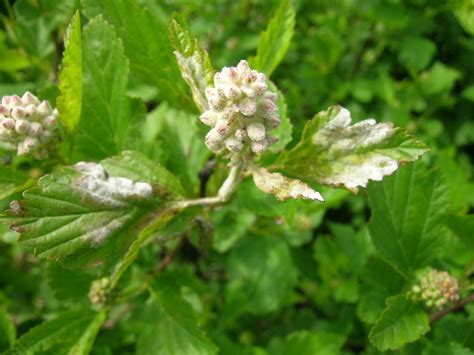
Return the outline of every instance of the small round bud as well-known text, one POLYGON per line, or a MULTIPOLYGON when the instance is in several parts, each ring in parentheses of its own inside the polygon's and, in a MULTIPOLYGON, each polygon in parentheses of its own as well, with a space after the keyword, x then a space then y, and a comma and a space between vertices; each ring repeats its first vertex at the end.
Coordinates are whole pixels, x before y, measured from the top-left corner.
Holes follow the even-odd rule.
POLYGON ((37 111, 39 115, 46 116, 52 114, 52 110, 51 106, 48 101, 42 101, 40 105, 38 106, 37 107, 37 111))
POLYGON ((7 118, 3 118, 1 122, 3 126, 5 129, 10 130, 14 129, 15 125, 15 121, 11 118, 9 117, 5 117, 7 118))
POLYGON ((34 117, 37 115, 37 106, 32 104, 29 105, 24 108, 25 113, 25 117, 33 118, 34 117))
POLYGON ((241 113, 246 116, 251 116, 255 114, 257 109, 257 107, 255 101, 248 99, 244 99, 240 104, 239 108, 241 113))
POLYGON ((244 141, 247 136, 247 134, 245 130, 243 129, 237 129, 235 133, 235 137, 240 141, 244 141))
POLYGON ((11 96, 3 96, 2 99, 2 106, 4 106, 8 107, 10 103, 11 99, 11 96))
POLYGON ((23 134, 27 132, 29 128, 29 124, 28 121, 20 119, 17 119, 15 125, 15 131, 20 134, 23 134))
MULTIPOLYGON (((3 104, 1 105, 0 106, 0 114, 5 115, 5 116, 10 115, 10 110, 8 106, 4 104, 3 104)), ((6 100, 1 100, 4 101, 6 100)))
POLYGON ((11 116, 16 119, 21 119, 25 118, 26 114, 25 115, 25 110, 21 107, 15 107, 11 112, 11 116))
POLYGON ((202 122, 208 126, 213 126, 216 124, 218 117, 219 119, 219 113, 218 115, 215 111, 209 110, 207 111, 205 111, 200 117, 201 122, 202 122))
POLYGON ((54 116, 50 115, 48 116, 47 116, 43 119, 43 123, 45 127, 51 129, 51 128, 55 128, 57 124, 57 120, 54 116))
POLYGON ((42 125, 37 122, 33 122, 30 124, 29 133, 29 134, 34 136, 38 136, 43 132, 43 128, 42 125))
POLYGON ((21 99, 18 95, 14 95, 10 97, 9 106, 12 109, 18 106, 22 106, 22 103, 21 99))
POLYGON ((265 128, 263 124, 258 122, 256 122, 250 124, 247 129, 247 134, 249 138, 253 141, 261 141, 265 138, 266 132, 265 128))
POLYGON ((231 84, 224 86, 224 93, 225 97, 231 100, 235 100, 239 98, 241 95, 241 90, 235 85, 231 84))
POLYGON ((21 98, 22 103, 26 106, 31 104, 35 106, 39 104, 39 101, 36 96, 27 91, 28 92, 25 92, 21 98))
POLYGON ((242 150, 244 146, 243 142, 235 138, 231 137, 226 140, 226 148, 230 151, 234 153, 236 153, 242 150))
POLYGON ((217 122, 214 129, 222 136, 227 135, 230 131, 232 127, 232 120, 222 119, 221 119, 217 121, 217 122))
POLYGON ((255 141, 251 142, 251 150, 255 153, 257 154, 262 152, 267 148, 268 144, 269 143, 265 140, 260 140, 262 141, 253 142, 255 141))

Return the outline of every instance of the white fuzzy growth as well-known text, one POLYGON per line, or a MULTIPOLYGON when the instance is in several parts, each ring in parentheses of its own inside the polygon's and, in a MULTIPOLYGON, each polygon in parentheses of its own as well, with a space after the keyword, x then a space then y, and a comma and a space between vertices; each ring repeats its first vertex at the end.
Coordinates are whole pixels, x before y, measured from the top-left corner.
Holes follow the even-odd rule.
POLYGON ((84 162, 80 162, 75 165, 76 170, 84 174, 78 181, 78 186, 85 190, 97 200, 106 205, 114 207, 122 207, 128 205, 123 201, 133 198, 147 198, 151 196, 153 191, 152 187, 149 183, 143 182, 135 182, 130 179, 123 177, 108 176, 107 172, 100 164, 84 162))
POLYGON ((295 199, 304 199, 315 200, 323 202, 324 200, 320 193, 316 191, 306 184, 299 180, 286 177, 279 173, 272 173, 263 168, 254 168, 252 172, 255 184, 258 188, 264 192, 272 194, 279 200, 285 200, 290 198, 295 199))
POLYGON ((90 231, 86 234, 81 237, 82 240, 88 242, 93 247, 98 247, 104 244, 108 237, 122 227, 130 218, 130 216, 126 215, 112 221, 106 225, 90 231))

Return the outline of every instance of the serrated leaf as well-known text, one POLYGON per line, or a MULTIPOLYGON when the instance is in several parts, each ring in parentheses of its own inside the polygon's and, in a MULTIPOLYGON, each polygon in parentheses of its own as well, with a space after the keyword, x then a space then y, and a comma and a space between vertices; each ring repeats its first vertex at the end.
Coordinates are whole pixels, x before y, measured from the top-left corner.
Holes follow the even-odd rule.
POLYGON ((280 3, 278 8, 270 21, 266 30, 261 34, 257 50, 257 55, 249 60, 251 67, 270 76, 275 69, 284 57, 288 49, 294 32, 295 22, 295 12, 291 0, 283 0, 280 3))
POLYGON ((290 199, 304 199, 315 200, 323 202, 324 200, 320 193, 311 188, 310 186, 296 179, 289 178, 279 173, 271 173, 265 168, 255 166, 251 168, 253 179, 257 187, 262 191, 266 193, 273 194, 279 201, 290 199))
POLYGON ((393 350, 397 349, 404 345, 415 341, 421 336, 427 333, 430 329, 428 316, 419 306, 402 294, 388 298, 386 301, 387 306, 379 319, 372 329, 369 335, 370 342, 380 351, 393 350))
POLYGON ((83 29, 83 57, 82 62, 83 68, 82 109, 74 144, 76 158, 92 160, 99 159, 118 154, 127 147, 130 147, 130 139, 137 134, 132 131, 144 116, 145 110, 143 103, 137 99, 130 99, 126 94, 129 73, 128 60, 125 55, 121 40, 116 36, 114 28, 98 16, 89 22, 83 29))
POLYGON ((140 83, 154 86, 159 90, 158 96, 179 107, 192 108, 193 104, 189 97, 185 82, 182 78, 176 60, 172 57, 173 49, 168 38, 167 24, 159 17, 154 15, 137 0, 116 0, 112 1, 106 0, 83 0, 82 3, 85 15, 90 19, 96 16, 101 15, 116 28, 118 35, 122 39, 126 55, 130 60, 132 77, 140 81, 140 83))
POLYGON ((398 56, 399 61, 408 69, 411 70, 419 71, 427 67, 431 61, 433 56, 436 52, 436 48, 435 44, 431 41, 425 38, 416 36, 409 36, 401 42, 400 50, 398 56))
POLYGON ((73 310, 59 314, 56 318, 46 321, 32 329, 27 333, 20 337, 11 350, 4 355, 29 354, 56 354, 85 355, 89 353, 95 338, 102 324, 105 320, 107 314, 103 311, 98 313, 90 310, 73 310))
POLYGON ((341 353, 341 349, 344 343, 345 338, 341 335, 323 331, 304 331, 304 330, 289 334, 286 338, 280 345, 276 352, 272 352, 272 354, 279 354, 283 355, 287 354, 310 355, 336 355, 341 353))
POLYGON ((275 168, 290 176, 309 182, 332 186, 342 186, 356 193, 359 187, 365 187, 369 180, 381 181, 385 175, 389 175, 398 169, 399 164, 415 160, 427 150, 425 145, 399 128, 394 128, 391 123, 378 123, 373 119, 365 120, 352 125, 349 111, 339 106, 335 106, 317 114, 304 128, 300 142, 293 149, 283 152, 279 158, 275 168))
POLYGON ((186 81, 191 89, 194 101, 200 112, 205 112, 208 108, 208 103, 205 93, 206 87, 213 87, 213 79, 214 71, 208 53, 201 48, 197 40, 191 36, 188 30, 184 29, 174 18, 169 25, 169 34, 170 40, 175 50, 174 53, 176 57, 182 76, 186 81))
POLYGON ((21 172, 9 166, 1 165, 0 163, 0 199, 4 199, 4 198, 21 191, 28 186, 29 182, 28 176, 21 172))
POLYGON ((82 99, 83 95, 82 74, 83 69, 82 64, 82 41, 81 30, 80 13, 76 12, 65 33, 64 42, 65 49, 63 57, 63 66, 59 78, 59 89, 61 93, 57 100, 57 109, 61 113, 60 118, 62 124, 68 134, 72 135, 75 131, 81 117, 82 99))
POLYGON ((385 300, 389 297, 400 293, 405 285, 405 279, 388 264, 379 258, 371 258, 367 263, 364 271, 361 276, 362 285, 360 289, 360 296, 357 305, 357 315, 364 323, 373 324, 379 318, 385 307, 385 300))
POLYGON ((10 348, 14 342, 16 337, 16 328, 13 322, 4 309, 0 307, 0 353, 10 348))
POLYGON ((401 169, 396 175, 389 177, 382 183, 374 183, 369 185, 369 200, 372 212, 369 228, 370 234, 380 256, 388 262, 403 275, 408 276, 417 269, 426 266, 437 253, 443 242, 444 228, 444 214, 448 207, 448 203, 445 186, 436 172, 427 172, 422 163, 412 164, 401 169))
POLYGON ((436 338, 446 343, 453 342, 471 349, 471 351, 474 351, 474 339, 472 335, 474 334, 474 320, 466 318, 463 314, 450 314, 434 323, 434 331, 436 338))
POLYGON ((474 251, 474 215, 458 216, 447 216, 446 224, 450 230, 454 232, 465 244, 473 253, 474 251))
POLYGON ((110 264, 121 258, 139 232, 138 225, 147 218, 149 211, 158 212, 165 201, 178 197, 178 192, 174 190, 174 186, 179 186, 178 182, 172 182, 170 173, 158 164, 149 161, 140 153, 126 152, 121 156, 104 160, 101 166, 106 169, 107 179, 103 180, 90 177, 72 167, 61 168, 56 172, 39 179, 38 186, 24 192, 24 200, 20 201, 23 210, 18 216, 3 217, 4 221, 12 224, 14 229, 21 233, 20 243, 34 247, 38 257, 61 262, 70 267, 90 267, 110 264), (149 183, 153 189, 152 196, 144 196, 133 193, 127 197, 116 192, 116 186, 111 178, 129 179, 134 182, 149 183), (104 186, 104 182, 112 181, 104 186), (115 173, 121 173, 118 177, 115 173))
POLYGON ((160 282, 153 295, 144 307, 142 320, 143 326, 140 332, 137 344, 137 354, 164 355, 178 355, 182 354, 205 355, 217 354, 218 348, 212 343, 198 326, 196 317, 192 308, 176 291, 162 282, 160 282))

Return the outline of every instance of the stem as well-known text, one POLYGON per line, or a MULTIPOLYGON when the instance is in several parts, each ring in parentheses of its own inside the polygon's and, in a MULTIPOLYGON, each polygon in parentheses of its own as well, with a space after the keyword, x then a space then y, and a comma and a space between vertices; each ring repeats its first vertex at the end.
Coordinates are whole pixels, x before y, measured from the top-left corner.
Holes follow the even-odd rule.
POLYGON ((467 297, 456 302, 451 306, 443 310, 442 310, 432 313, 429 317, 430 324, 442 318, 448 314, 459 310, 463 308, 466 305, 472 302, 474 302, 474 293, 473 293, 468 296, 467 297))

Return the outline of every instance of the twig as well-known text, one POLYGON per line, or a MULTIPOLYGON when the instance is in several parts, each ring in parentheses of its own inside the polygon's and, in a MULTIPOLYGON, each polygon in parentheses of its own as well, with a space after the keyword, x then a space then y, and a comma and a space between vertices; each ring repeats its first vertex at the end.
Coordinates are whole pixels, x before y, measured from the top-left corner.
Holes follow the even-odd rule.
POLYGON ((177 246, 161 260, 156 270, 156 273, 161 273, 173 260, 182 248, 186 242, 187 240, 186 236, 184 234, 177 246))
POLYGON ((463 308, 466 305, 472 302, 474 302, 474 293, 473 293, 468 296, 456 302, 451 306, 445 309, 432 313, 429 317, 430 324, 442 318, 448 314, 459 310, 463 308))
POLYGON ((210 178, 213 173, 216 163, 215 159, 211 157, 211 159, 207 161, 203 169, 199 172, 200 184, 200 197, 205 197, 206 195, 206 190, 208 182, 210 178))

